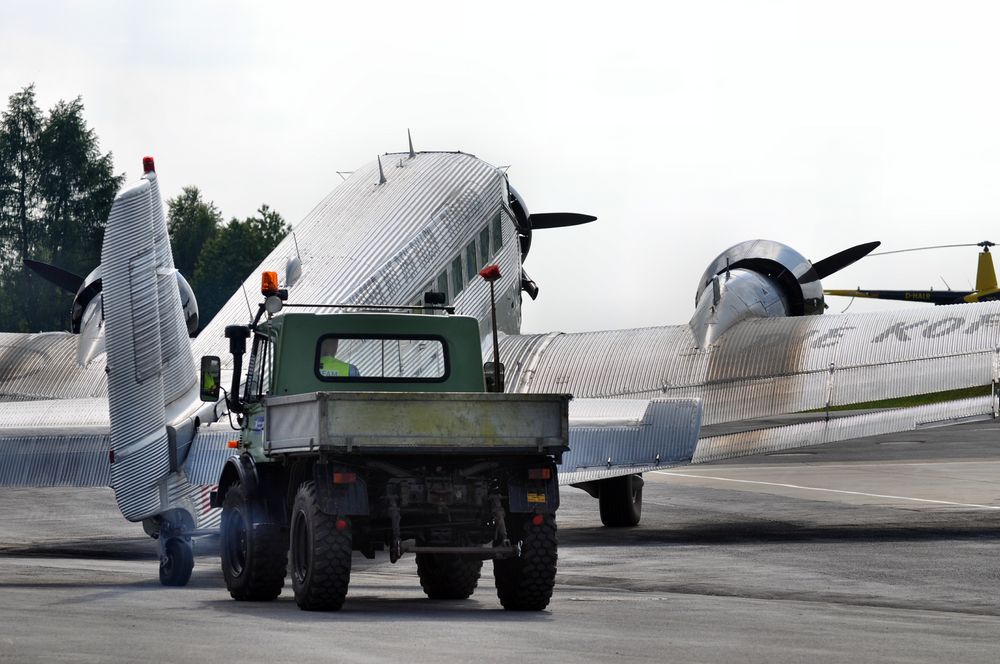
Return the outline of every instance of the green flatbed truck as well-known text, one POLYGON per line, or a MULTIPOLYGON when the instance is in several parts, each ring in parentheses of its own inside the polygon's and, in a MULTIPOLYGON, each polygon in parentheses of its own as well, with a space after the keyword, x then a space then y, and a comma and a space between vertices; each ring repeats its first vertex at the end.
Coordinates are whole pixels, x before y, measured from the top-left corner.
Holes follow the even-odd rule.
MULTIPOLYGON (((414 553, 421 587, 431 599, 465 599, 476 589, 484 559, 493 559, 496 590, 501 604, 509 610, 542 610, 551 598, 556 569, 557 547, 555 515, 559 500, 556 465, 568 447, 568 395, 517 395, 486 391, 478 321, 470 317, 413 313, 287 313, 273 295, 250 326, 227 326, 234 373, 226 404, 239 420, 239 441, 220 478, 211 503, 223 509, 221 536, 222 568, 229 593, 237 600, 271 600, 279 596, 289 570, 297 604, 305 610, 338 610, 346 599, 353 551, 370 558, 385 550, 391 562, 414 553), (241 366, 250 339, 245 378, 241 366)), ((202 398, 218 400, 221 375, 219 357, 202 357, 202 398)))

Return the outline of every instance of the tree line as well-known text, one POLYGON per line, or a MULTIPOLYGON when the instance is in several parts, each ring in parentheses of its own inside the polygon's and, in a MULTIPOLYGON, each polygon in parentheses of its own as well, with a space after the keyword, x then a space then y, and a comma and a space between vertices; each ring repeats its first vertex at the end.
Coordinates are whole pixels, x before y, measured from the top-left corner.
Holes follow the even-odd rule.
MULTIPOLYGON (((45 113, 38 106, 33 84, 9 96, 7 107, 0 116, 0 332, 31 332, 69 329, 73 296, 23 267, 25 258, 44 262, 83 277, 99 265, 104 229, 113 199, 125 180, 124 173, 115 173, 111 152, 102 153, 95 132, 86 125, 82 98, 58 102, 45 113)), ((201 322, 208 322, 247 276, 291 229, 278 212, 263 203, 254 216, 225 222, 222 213, 193 185, 167 202, 168 222, 175 264, 192 285, 199 303, 201 322)))

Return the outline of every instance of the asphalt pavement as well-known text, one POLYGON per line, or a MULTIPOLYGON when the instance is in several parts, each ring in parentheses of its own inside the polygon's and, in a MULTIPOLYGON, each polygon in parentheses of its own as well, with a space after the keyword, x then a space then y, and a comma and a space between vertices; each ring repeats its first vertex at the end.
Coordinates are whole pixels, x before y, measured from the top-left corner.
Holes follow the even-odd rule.
POLYGON ((785 662, 999 662, 1000 647, 1000 424, 975 423, 646 474, 642 525, 632 529, 601 528, 595 501, 582 492, 566 487, 559 516, 560 554, 556 592, 548 610, 537 613, 505 613, 496 598, 489 561, 475 596, 462 602, 432 601, 422 596, 412 556, 392 566, 385 557, 370 562, 356 555, 349 595, 342 612, 324 614, 298 611, 288 586, 275 603, 237 603, 225 592, 214 538, 197 542, 195 572, 187 588, 162 588, 157 581, 156 544, 120 517, 109 489, 0 489, 0 662, 205 662, 530 661, 785 662))

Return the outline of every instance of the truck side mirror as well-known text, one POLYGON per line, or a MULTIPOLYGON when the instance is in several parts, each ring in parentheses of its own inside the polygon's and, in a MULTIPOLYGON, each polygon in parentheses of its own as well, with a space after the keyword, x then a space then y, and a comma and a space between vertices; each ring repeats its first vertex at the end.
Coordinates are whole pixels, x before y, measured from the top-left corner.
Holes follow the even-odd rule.
POLYGON ((500 362, 498 367, 499 371, 499 385, 496 384, 494 366, 493 361, 485 362, 483 366, 487 392, 503 392, 505 383, 504 363, 500 362))
POLYGON ((201 361, 200 388, 200 397, 202 401, 211 402, 218 401, 220 392, 221 372, 221 365, 220 358, 216 356, 202 356, 201 361))

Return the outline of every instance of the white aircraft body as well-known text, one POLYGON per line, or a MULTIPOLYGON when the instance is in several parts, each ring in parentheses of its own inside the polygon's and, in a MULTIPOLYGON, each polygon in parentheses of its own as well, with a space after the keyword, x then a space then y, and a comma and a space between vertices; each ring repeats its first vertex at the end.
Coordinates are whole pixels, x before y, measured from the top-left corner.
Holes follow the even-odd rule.
MULTIPOLYGON (((426 292, 442 291, 458 313, 479 319, 485 358, 492 359, 489 286, 477 273, 486 264, 498 264, 497 321, 507 391, 572 393, 570 449, 560 468, 560 483, 578 486, 599 499, 602 519, 607 525, 636 525, 641 513, 641 473, 650 469, 771 451, 942 422, 996 415, 993 395, 843 417, 807 416, 793 423, 763 421, 726 433, 721 424, 857 403, 996 384, 1000 363, 1000 302, 885 313, 825 316, 820 278, 859 258, 874 245, 855 248, 813 264, 786 246, 763 240, 737 244, 711 263, 696 288, 696 312, 689 325, 567 334, 520 334, 522 292, 537 295, 537 287, 522 271, 533 231, 582 223, 594 218, 566 213, 531 215, 502 170, 462 152, 416 152, 389 154, 358 170, 336 188, 264 260, 259 269, 283 270, 292 304, 421 305, 426 292)), ((226 442, 235 436, 223 404, 200 402, 194 365, 201 355, 216 355, 230 362, 224 326, 246 321, 258 304, 258 270, 193 340, 187 333, 197 326, 197 310, 190 290, 174 269, 155 170, 149 162, 144 177, 118 194, 108 221, 100 269, 81 283, 74 306, 74 333, 0 334, 0 486, 112 486, 123 515, 160 539, 163 566, 172 564, 172 547, 218 525, 219 510, 210 508, 208 497, 230 452, 226 442)))

